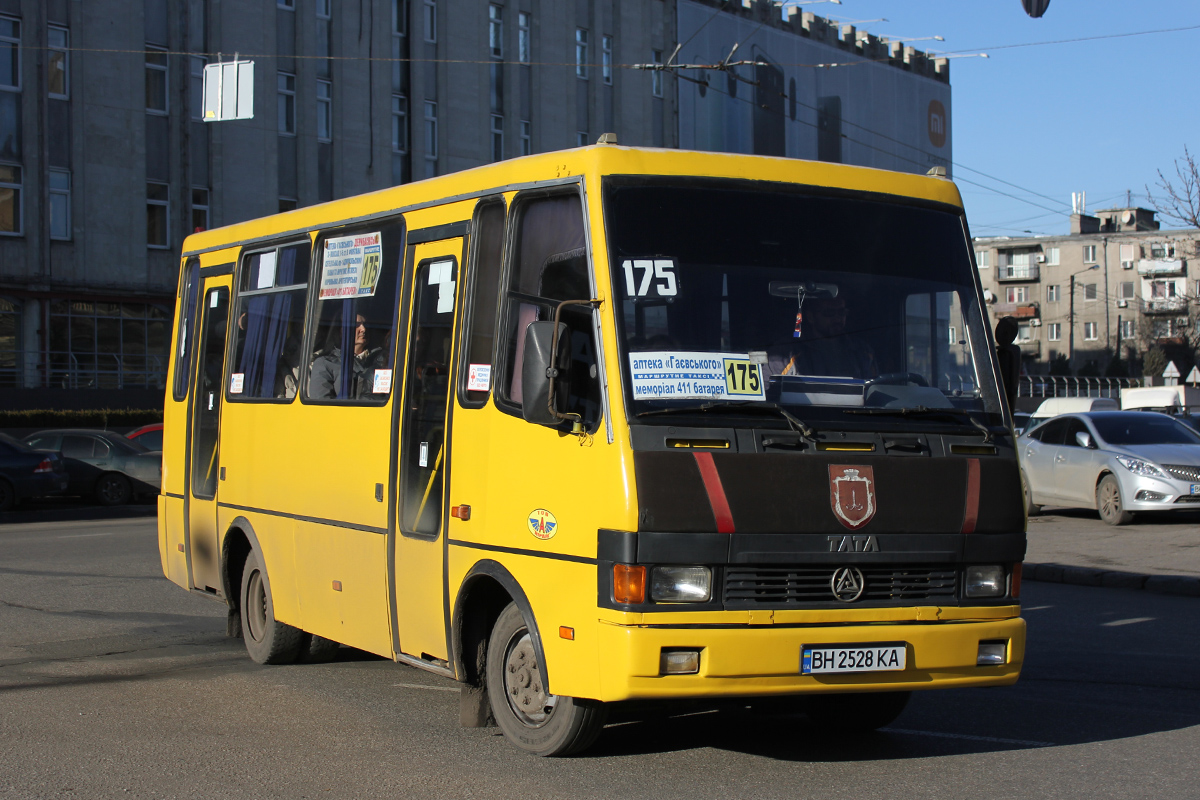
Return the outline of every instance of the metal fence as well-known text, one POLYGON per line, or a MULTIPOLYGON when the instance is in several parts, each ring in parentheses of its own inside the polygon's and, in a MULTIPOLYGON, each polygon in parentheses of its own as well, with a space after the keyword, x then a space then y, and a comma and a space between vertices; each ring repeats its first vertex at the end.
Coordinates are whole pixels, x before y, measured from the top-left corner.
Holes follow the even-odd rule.
POLYGON ((1142 385, 1141 379, 1133 378, 1054 376, 1029 376, 1019 376, 1018 397, 1041 398, 1070 397, 1092 397, 1111 398, 1119 401, 1121 388, 1137 387, 1142 385))

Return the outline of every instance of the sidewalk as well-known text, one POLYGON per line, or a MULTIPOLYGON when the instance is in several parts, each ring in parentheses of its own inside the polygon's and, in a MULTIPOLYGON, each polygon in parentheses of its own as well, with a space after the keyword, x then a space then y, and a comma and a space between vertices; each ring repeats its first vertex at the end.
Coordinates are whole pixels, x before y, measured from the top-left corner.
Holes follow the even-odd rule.
POLYGON ((1119 588, 1133 588, 1170 594, 1200 596, 1200 513, 1192 512, 1140 515, 1131 525, 1116 527, 1105 525, 1094 511, 1057 509, 1029 519, 1025 579, 1119 588))

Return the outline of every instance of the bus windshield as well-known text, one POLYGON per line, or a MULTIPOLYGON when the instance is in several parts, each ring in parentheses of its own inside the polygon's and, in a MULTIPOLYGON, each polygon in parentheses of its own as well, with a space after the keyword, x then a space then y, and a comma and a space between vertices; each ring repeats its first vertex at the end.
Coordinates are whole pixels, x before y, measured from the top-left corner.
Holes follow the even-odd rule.
POLYGON ((952 210, 866 195, 808 193, 801 187, 724 182, 672 183, 668 179, 612 178, 605 185, 606 226, 627 396, 632 417, 692 408, 776 403, 813 420, 849 419, 851 413, 975 415, 987 424, 1000 424, 1000 403, 962 218, 952 210))

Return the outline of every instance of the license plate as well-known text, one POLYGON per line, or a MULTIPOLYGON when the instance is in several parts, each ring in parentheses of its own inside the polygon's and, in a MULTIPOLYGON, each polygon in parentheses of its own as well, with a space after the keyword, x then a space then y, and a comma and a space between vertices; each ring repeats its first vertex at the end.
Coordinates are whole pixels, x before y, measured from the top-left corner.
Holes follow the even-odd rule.
POLYGON ((844 673, 886 671, 903 671, 906 665, 906 643, 888 643, 886 644, 868 644, 852 646, 824 645, 807 646, 802 648, 801 667, 801 674, 844 673))
POLYGON ((1190 494, 1195 495, 1200 494, 1200 484, 1190 484, 1190 494))

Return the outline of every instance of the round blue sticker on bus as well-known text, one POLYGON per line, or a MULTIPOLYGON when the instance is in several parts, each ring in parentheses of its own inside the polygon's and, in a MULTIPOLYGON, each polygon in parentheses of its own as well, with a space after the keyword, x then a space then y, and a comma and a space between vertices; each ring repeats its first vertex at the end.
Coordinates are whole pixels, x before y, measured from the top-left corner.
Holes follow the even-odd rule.
POLYGON ((528 527, 532 535, 539 539, 546 540, 553 538, 557 530, 557 521, 554 515, 547 510, 538 508, 528 514, 528 527))

